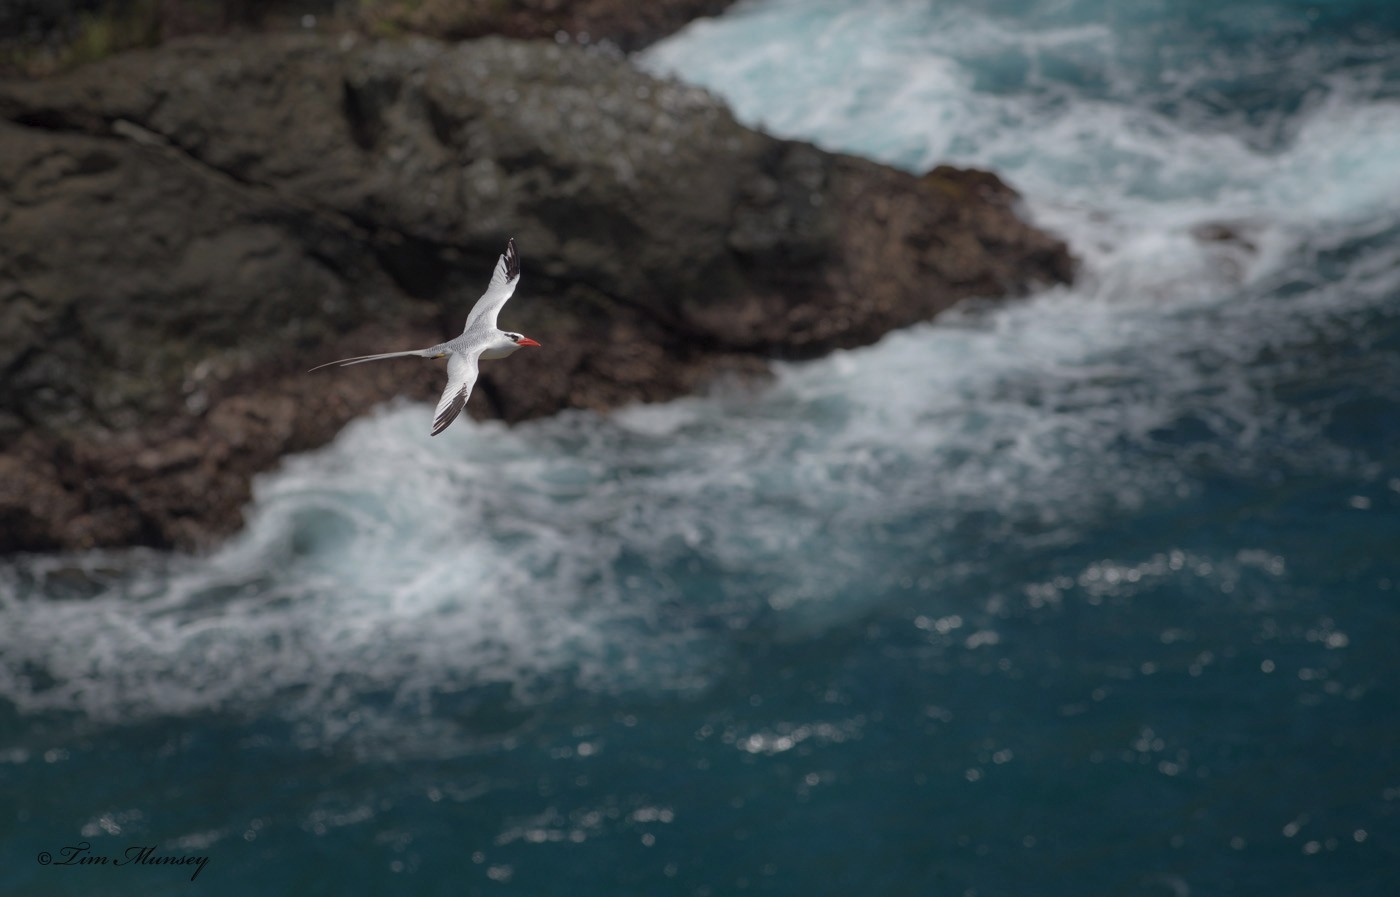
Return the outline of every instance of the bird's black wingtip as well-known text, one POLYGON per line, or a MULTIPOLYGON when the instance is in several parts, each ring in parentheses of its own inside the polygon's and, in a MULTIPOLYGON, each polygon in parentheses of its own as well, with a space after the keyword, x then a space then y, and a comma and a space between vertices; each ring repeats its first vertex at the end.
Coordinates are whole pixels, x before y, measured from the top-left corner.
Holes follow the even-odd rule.
POLYGON ((508 279, 513 280, 519 277, 520 273, 519 257, 515 242, 513 238, 508 238, 508 242, 504 257, 506 265, 506 271, 508 279))

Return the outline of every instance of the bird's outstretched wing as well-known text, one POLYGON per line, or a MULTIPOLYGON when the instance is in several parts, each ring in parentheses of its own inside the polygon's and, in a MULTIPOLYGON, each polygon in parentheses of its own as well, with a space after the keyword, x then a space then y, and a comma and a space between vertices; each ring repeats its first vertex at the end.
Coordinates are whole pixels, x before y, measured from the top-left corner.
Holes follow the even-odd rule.
POLYGON ((309 370, 309 372, 335 365, 344 366, 358 364, 370 361, 398 357, 414 356, 423 357, 438 357, 439 353, 436 349, 421 349, 361 356, 341 359, 319 365, 309 370))
POLYGON ((505 253, 500 256, 491 281, 486 291, 478 300, 470 312, 463 333, 475 330, 494 331, 497 327, 497 320, 500 310, 516 289, 520 275, 519 257, 513 238, 510 238, 505 253))
POLYGON ((448 355, 448 383, 437 406, 431 435, 436 436, 444 430, 458 417, 470 395, 478 375, 478 358, 476 353, 468 354, 453 352, 448 355))

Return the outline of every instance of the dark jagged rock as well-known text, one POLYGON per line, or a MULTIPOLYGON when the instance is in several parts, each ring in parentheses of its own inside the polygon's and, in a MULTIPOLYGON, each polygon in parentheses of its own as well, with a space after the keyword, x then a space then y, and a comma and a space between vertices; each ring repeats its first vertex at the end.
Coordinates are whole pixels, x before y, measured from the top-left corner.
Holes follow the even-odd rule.
POLYGON ((1013 192, 992 175, 941 168, 922 178, 747 130, 704 91, 647 77, 619 59, 569 46, 489 38, 453 46, 424 39, 373 42, 347 35, 193 39, 112 58, 58 79, 0 85, 0 551, 115 545, 199 546, 238 527, 251 476, 287 453, 323 445, 353 416, 396 394, 431 400, 442 385, 440 367, 410 360, 307 375, 311 365, 340 356, 428 345, 457 331, 509 235, 521 245, 525 277, 503 320, 546 345, 484 369, 470 412, 515 421, 573 407, 600 409, 679 396, 728 371, 761 371, 768 357, 804 357, 872 341, 891 329, 924 320, 964 297, 1007 295, 1072 276, 1065 246, 1017 218, 1013 192))

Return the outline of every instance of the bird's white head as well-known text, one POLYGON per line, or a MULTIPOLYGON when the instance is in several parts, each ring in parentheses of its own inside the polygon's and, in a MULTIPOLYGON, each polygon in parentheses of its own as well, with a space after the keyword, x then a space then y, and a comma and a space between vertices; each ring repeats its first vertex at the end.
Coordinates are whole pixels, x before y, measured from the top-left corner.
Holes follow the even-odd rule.
POLYGON ((491 342, 481 356, 485 359, 496 359, 506 357, 523 347, 539 347, 540 343, 519 333, 502 331, 498 331, 491 342))

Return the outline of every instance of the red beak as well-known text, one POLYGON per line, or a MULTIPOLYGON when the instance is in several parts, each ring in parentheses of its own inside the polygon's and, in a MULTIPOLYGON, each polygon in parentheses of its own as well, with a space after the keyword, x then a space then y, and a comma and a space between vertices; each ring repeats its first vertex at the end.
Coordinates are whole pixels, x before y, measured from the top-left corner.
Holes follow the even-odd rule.
POLYGON ((517 343, 518 346, 525 347, 540 347, 540 343, 528 337, 522 337, 517 343))

